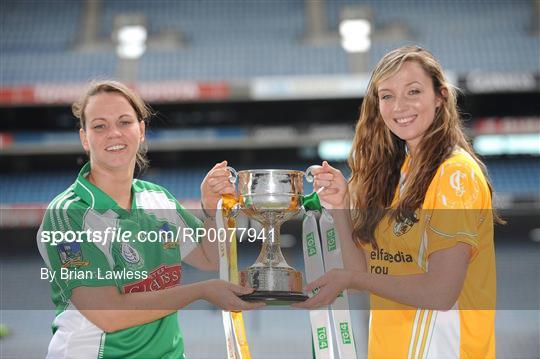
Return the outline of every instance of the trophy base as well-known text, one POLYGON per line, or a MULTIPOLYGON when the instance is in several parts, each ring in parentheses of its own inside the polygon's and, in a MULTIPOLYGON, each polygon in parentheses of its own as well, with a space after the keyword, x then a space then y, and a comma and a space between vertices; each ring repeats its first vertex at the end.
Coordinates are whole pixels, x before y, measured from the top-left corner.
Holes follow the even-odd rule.
POLYGON ((264 302, 268 305, 289 305, 298 302, 302 302, 310 298, 308 296, 300 293, 294 293, 282 291, 259 291, 257 290, 250 294, 239 296, 242 300, 250 302, 264 302))
POLYGON ((240 271, 240 285, 254 288, 256 292, 269 293, 295 293, 302 294, 302 273, 290 267, 254 267, 252 266, 246 270, 240 271))

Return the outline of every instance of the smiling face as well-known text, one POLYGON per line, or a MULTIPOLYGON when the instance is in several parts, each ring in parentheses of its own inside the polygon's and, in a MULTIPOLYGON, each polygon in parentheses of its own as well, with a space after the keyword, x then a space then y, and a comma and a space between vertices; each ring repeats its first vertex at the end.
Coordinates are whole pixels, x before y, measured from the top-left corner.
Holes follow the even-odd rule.
POLYGON ((436 108, 441 105, 442 101, 441 97, 435 93, 432 79, 416 61, 406 61, 396 73, 380 82, 378 88, 377 94, 379 103, 379 108, 380 114, 384 122, 391 132, 403 140, 405 140, 410 151, 413 152, 429 127, 433 122, 435 116, 436 108))
POLYGON ((136 155, 140 145, 144 141, 145 127, 144 121, 138 121, 135 111, 126 98, 119 93, 111 92, 102 92, 90 97, 84 111, 85 117, 85 127, 80 130, 80 137, 84 150, 90 153, 90 158, 93 168, 98 167, 108 170, 116 170, 121 169, 133 171, 136 160, 136 155))

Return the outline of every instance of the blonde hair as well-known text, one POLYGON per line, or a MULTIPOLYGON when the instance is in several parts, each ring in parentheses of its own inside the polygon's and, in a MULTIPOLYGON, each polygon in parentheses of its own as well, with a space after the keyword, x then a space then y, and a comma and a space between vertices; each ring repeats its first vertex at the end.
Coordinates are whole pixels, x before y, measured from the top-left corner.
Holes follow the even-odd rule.
POLYGON ((414 212, 422 206, 428 187, 438 168, 451 154, 456 147, 462 148, 477 161, 485 175, 491 193, 492 189, 485 166, 475 154, 464 133, 458 111, 456 89, 446 81, 441 66, 431 53, 419 47, 413 46, 405 46, 389 52, 380 60, 372 74, 361 108, 360 116, 356 126, 352 148, 348 161, 352 174, 349 184, 353 209, 353 237, 358 244, 362 243, 371 244, 377 248, 374 232, 378 224, 387 213, 398 222, 408 219, 414 221, 414 212), (380 115, 378 89, 379 84, 399 71, 402 65, 408 61, 413 61, 420 65, 425 72, 432 80, 434 93, 441 99, 441 105, 436 108, 434 120, 419 143, 407 177, 409 181, 415 181, 410 185, 406 186, 395 207, 390 209, 400 177, 400 170, 406 155, 406 143, 390 131, 380 115))
MULTIPOLYGON (((102 93, 117 93, 124 97, 135 111, 138 121, 148 123, 150 118, 153 114, 153 112, 149 106, 145 104, 141 97, 125 85, 119 82, 110 80, 106 80, 104 81, 95 81, 91 83, 83 96, 76 102, 72 106, 72 111, 75 117, 79 119, 80 128, 84 130, 86 129, 86 123, 85 110, 89 100, 93 96, 102 93)), ((147 156, 146 158, 147 148, 143 143, 139 148, 136 155, 136 163, 139 173, 148 168, 149 162, 147 156)))

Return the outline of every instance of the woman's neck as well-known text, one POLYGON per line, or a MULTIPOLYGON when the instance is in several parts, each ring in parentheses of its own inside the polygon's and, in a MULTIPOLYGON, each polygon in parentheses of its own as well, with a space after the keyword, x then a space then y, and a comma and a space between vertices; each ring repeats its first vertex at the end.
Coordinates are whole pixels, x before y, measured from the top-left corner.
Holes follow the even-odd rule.
POLYGON ((412 158, 414 154, 415 146, 411 144, 407 143, 406 142, 405 148, 406 154, 410 157, 412 158))
POLYGON ((91 170, 87 178, 89 182, 90 182, 107 194, 114 200, 115 200, 120 207, 130 211, 131 205, 131 190, 133 178, 133 170, 113 171, 101 168, 98 166, 91 166, 91 170))

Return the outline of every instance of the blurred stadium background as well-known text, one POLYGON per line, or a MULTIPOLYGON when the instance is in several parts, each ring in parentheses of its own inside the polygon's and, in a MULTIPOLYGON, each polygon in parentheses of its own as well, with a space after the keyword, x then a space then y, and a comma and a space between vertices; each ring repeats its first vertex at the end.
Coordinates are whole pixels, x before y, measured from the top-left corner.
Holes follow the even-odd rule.
MULTIPOLYGON (((302 170, 325 159, 347 171, 345 161, 358 111, 372 68, 384 53, 403 44, 418 44, 430 50, 440 60, 451 82, 461 89, 460 107, 475 148, 486 162, 495 187, 495 202, 509 225, 496 228, 498 283, 497 349, 500 358, 540 358, 540 102, 540 2, 536 0, 508 0, 435 1, 419 0, 353 1, 349 0, 187 1, 53 0, 33 1, 0 0, 0 285, 1 323, 7 324, 11 334, 0 339, 0 358, 43 358, 51 335, 50 325, 54 315, 47 282, 39 280, 40 259, 34 239, 46 204, 72 182, 85 158, 78 140, 77 125, 69 107, 90 80, 112 78, 130 83, 159 113, 152 121, 148 133, 151 167, 143 177, 166 187, 188 208, 198 208, 199 186, 208 168, 226 158, 234 168, 293 168, 302 170)), ((256 358, 309 358, 311 345, 307 312, 287 310, 267 310, 245 314, 252 354, 256 358)), ((189 358, 225 358, 225 344, 219 311, 200 303, 179 313, 189 358)), ((300 223, 291 222, 284 227, 283 250, 291 265, 302 269, 301 248, 298 243, 300 223)), ((353 311, 359 357, 365 357, 366 311, 353 311)), ((241 244, 241 268, 252 263, 259 249, 241 244)), ((211 277, 187 268, 185 277, 188 282, 211 277)), ((353 294, 353 303, 366 303, 363 295, 353 294)))

